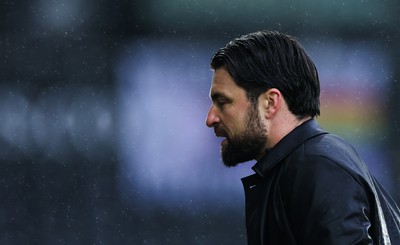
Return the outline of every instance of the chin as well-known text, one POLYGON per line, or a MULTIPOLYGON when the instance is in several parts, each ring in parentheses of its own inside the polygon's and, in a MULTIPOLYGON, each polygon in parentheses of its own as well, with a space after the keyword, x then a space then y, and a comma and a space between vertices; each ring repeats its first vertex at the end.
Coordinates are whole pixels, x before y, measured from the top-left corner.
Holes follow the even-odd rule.
POLYGON ((222 161, 225 166, 230 167, 234 167, 240 164, 241 163, 247 162, 255 159, 256 158, 250 157, 245 157, 247 158, 235 156, 232 155, 222 154, 222 161))

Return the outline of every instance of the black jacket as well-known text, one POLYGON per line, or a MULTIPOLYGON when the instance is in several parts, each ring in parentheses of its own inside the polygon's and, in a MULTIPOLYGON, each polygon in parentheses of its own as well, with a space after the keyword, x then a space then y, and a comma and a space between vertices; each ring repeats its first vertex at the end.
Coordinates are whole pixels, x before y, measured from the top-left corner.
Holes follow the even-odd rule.
POLYGON ((400 225, 399 209, 389 196, 370 174, 362 161, 354 149, 340 137, 327 133, 320 128, 316 121, 312 119, 299 126, 286 136, 259 161, 252 167, 256 174, 241 179, 245 188, 246 204, 246 223, 248 239, 248 244, 253 245, 302 244, 307 245, 318 244, 322 245, 331 244, 343 245, 358 244, 385 244, 400 245, 399 229, 400 225))

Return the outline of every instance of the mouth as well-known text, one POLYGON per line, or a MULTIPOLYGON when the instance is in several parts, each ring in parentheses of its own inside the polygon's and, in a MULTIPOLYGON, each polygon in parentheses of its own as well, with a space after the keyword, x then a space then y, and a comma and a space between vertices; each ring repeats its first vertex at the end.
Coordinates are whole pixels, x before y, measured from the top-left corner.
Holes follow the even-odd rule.
POLYGON ((216 136, 220 138, 224 138, 223 139, 221 143, 222 144, 226 144, 228 141, 228 137, 226 133, 222 130, 215 129, 214 131, 216 136))
POLYGON ((215 127, 214 132, 217 137, 225 137, 226 138, 227 137, 226 133, 222 130, 220 130, 216 128, 215 127))

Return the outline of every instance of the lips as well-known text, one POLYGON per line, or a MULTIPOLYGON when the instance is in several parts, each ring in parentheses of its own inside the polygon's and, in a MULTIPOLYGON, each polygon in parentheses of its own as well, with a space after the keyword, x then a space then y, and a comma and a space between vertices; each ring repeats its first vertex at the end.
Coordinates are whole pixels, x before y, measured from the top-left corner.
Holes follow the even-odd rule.
POLYGON ((217 137, 227 137, 227 135, 224 130, 218 129, 219 128, 214 128, 214 132, 217 137))
POLYGON ((223 130, 219 128, 214 128, 215 135, 218 137, 220 137, 225 138, 221 141, 221 145, 226 145, 228 141, 228 137, 227 133, 223 130))

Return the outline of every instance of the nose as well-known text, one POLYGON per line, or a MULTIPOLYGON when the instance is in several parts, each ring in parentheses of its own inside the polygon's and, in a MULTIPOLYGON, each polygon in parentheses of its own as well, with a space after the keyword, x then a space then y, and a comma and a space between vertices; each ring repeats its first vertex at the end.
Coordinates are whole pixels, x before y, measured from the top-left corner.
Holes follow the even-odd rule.
POLYGON ((206 121, 206 125, 209 127, 213 127, 220 122, 220 119, 218 115, 215 107, 213 106, 212 105, 207 115, 206 121))

